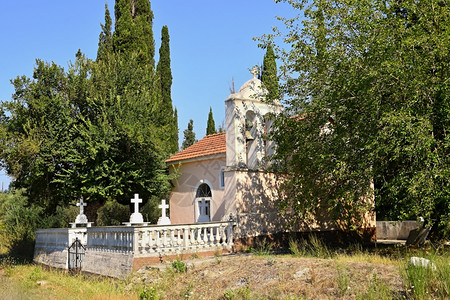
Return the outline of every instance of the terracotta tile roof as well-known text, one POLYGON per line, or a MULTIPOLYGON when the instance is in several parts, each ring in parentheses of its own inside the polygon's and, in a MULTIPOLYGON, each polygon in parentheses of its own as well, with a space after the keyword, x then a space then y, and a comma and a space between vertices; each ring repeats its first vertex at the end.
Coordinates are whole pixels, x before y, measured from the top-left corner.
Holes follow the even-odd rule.
POLYGON ((164 162, 169 163, 184 160, 192 159, 206 156, 219 154, 226 153, 226 137, 225 132, 220 132, 222 133, 218 133, 205 136, 204 138, 191 146, 179 152, 168 159, 164 162))

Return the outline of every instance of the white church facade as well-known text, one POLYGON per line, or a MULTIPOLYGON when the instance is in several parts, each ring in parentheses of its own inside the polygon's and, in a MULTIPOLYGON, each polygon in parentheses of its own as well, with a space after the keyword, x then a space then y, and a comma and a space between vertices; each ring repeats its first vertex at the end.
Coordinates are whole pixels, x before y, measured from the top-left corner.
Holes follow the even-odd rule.
POLYGON ((226 128, 225 132, 205 136, 202 140, 169 158, 166 162, 171 172, 178 172, 179 177, 173 182, 174 186, 170 198, 170 217, 173 224, 222 221, 231 219, 235 220, 234 237, 238 239, 243 239, 286 231, 285 222, 275 206, 278 195, 277 182, 274 174, 267 172, 270 161, 266 160, 274 153, 275 146, 273 142, 265 138, 271 129, 271 116, 281 113, 283 108, 279 102, 264 102, 267 92, 263 87, 262 82, 255 76, 243 84, 237 93, 233 93, 225 100, 226 118, 225 122, 226 128))

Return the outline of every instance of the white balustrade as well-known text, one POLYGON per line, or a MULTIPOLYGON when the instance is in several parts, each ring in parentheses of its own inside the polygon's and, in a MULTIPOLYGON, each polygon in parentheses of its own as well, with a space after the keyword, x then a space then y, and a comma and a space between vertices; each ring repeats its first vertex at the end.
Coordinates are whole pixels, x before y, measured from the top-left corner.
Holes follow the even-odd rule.
POLYGON ((148 226, 134 227, 138 241, 136 241, 134 251, 135 256, 153 256, 156 254, 170 254, 208 251, 212 251, 222 249, 231 249, 233 243, 232 230, 233 222, 212 222, 210 223, 204 223, 181 225, 148 226))
POLYGON ((133 253, 137 257, 153 256, 210 251, 225 249, 231 250, 233 243, 232 229, 234 222, 211 222, 209 223, 203 223, 180 225, 155 225, 128 227, 129 226, 73 228, 65 229, 45 229, 36 231, 36 249, 63 250, 68 248, 77 237, 88 250, 111 252, 133 253))

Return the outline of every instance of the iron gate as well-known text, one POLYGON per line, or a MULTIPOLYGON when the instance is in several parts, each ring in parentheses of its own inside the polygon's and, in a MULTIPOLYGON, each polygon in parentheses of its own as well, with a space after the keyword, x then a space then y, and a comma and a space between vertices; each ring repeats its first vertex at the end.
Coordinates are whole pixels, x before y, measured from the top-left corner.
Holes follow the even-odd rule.
POLYGON ((82 261, 84 257, 85 253, 85 248, 77 237, 74 242, 72 244, 68 249, 68 267, 69 273, 79 273, 81 270, 82 261))

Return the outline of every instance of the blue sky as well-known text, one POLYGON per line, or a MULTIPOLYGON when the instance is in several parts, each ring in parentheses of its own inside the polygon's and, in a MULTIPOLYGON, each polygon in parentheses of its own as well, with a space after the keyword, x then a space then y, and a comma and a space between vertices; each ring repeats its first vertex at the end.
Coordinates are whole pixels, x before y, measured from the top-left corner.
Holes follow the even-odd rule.
MULTIPOLYGON (((189 119, 193 119, 197 139, 201 139, 205 134, 209 107, 212 106, 216 127, 224 121, 224 101, 230 93, 229 88, 234 77, 236 91, 246 81, 252 77, 248 69, 257 64, 262 64, 264 52, 252 38, 271 32, 273 26, 282 25, 275 17, 292 15, 292 8, 283 2, 278 4, 271 0, 190 0, 152 0, 151 5, 155 16, 153 27, 156 53, 159 49, 161 27, 166 24, 169 28, 171 53, 171 65, 173 78, 172 95, 173 103, 178 109, 180 137, 180 144, 189 119)), ((21 74, 31 77, 36 58, 55 63, 67 69, 68 62, 73 61, 78 48, 89 57, 95 60, 100 29, 100 24, 104 22, 104 9, 105 1, 92 0, 63 1, 59 0, 17 0, 0 2, 0 40, 2 44, 0 48, 0 97, 2 101, 9 100, 14 91, 9 81, 21 74)), ((114 0, 107 0, 112 16, 114 11, 114 0)), ((4 176, 0 176, 0 180, 6 183, 10 181, 4 176)))

